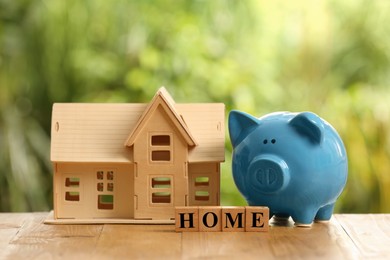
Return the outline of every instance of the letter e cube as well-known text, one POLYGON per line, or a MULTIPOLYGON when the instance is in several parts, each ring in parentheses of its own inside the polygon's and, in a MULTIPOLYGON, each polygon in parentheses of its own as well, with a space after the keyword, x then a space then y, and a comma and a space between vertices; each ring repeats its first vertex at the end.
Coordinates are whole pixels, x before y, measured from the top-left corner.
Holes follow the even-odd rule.
POLYGON ((269 229, 269 209, 268 207, 248 206, 249 207, 245 207, 245 231, 250 232, 260 232, 258 231, 267 232, 269 229))

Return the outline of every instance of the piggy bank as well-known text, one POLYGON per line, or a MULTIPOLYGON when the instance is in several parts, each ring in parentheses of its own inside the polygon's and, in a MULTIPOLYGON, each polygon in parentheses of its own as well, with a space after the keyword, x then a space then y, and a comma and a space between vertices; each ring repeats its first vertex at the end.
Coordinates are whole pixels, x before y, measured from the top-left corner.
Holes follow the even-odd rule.
POLYGON ((311 226, 313 221, 328 221, 331 217, 335 203, 346 183, 348 168, 346 151, 342 141, 335 129, 328 123, 315 114, 310 112, 293 113, 289 112, 276 112, 257 118, 245 113, 237 111, 232 111, 229 115, 229 131, 233 149, 232 168, 234 181, 239 190, 250 205, 269 206, 271 216, 286 218, 291 216, 297 226, 311 226))

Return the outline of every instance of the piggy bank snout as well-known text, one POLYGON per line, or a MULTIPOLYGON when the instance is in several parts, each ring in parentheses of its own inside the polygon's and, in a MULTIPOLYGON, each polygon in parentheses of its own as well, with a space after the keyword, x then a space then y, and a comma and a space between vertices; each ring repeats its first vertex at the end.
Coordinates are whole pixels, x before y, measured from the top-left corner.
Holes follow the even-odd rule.
POLYGON ((251 162, 249 166, 248 172, 249 182, 252 187, 256 190, 260 192, 267 193, 274 193, 283 190, 288 184, 290 179, 290 175, 288 166, 286 162, 278 156, 274 155, 262 155, 254 158, 251 162))

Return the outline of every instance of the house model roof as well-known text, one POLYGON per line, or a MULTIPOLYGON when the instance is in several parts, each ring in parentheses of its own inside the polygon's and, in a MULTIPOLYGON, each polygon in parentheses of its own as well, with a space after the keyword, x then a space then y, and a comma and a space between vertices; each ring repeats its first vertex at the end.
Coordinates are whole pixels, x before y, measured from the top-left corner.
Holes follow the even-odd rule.
POLYGON ((196 145, 196 142, 185 122, 183 117, 176 111, 175 106, 175 102, 163 86, 158 91, 153 99, 149 104, 141 116, 133 130, 133 131, 128 138, 125 144, 128 146, 132 146, 138 134, 142 129, 143 125, 145 125, 149 119, 150 115, 152 115, 158 106, 162 106, 167 113, 171 120, 173 122, 177 129, 182 135, 186 141, 188 145, 192 146, 196 145))
POLYGON ((133 162, 133 151, 132 146, 139 130, 148 119, 148 114, 152 113, 155 108, 160 105, 168 111, 173 123, 186 141, 189 147, 189 162, 220 162, 224 161, 225 128, 224 123, 224 103, 176 104, 165 89, 161 88, 149 104, 124 104, 58 103, 54 104, 52 114, 51 149, 51 161, 56 162, 133 162))

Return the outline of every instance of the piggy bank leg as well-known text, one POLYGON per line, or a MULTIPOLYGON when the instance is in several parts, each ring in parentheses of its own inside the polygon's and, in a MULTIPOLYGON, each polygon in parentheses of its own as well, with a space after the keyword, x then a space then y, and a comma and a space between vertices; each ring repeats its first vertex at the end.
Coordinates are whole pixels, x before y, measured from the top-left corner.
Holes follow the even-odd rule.
POLYGON ((288 225, 288 223, 290 215, 286 214, 276 213, 273 217, 273 224, 277 226, 279 225, 280 226, 284 226, 288 225))
POLYGON ((316 209, 307 209, 298 212, 294 212, 292 215, 292 217, 295 223, 294 224, 295 226, 302 227, 311 227, 313 221, 315 217, 318 210, 316 209))
POLYGON ((278 213, 274 215, 274 220, 279 221, 287 221, 289 218, 290 216, 291 215, 278 213))
POLYGON ((334 203, 321 207, 315 217, 315 221, 318 222, 325 222, 329 221, 332 215, 334 207, 334 203))

